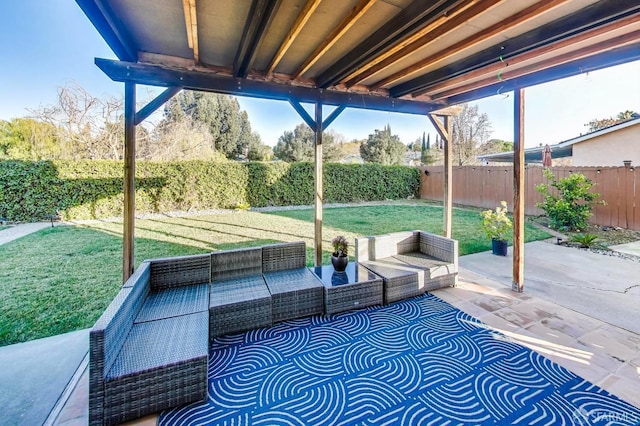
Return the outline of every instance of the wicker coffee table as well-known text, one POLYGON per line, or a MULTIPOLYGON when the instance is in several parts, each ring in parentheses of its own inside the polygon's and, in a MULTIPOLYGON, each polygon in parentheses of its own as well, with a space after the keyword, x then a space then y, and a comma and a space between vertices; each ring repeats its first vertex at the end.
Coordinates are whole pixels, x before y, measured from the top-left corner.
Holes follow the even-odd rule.
POLYGON ((355 262, 350 262, 343 273, 335 272, 332 265, 310 268, 320 279, 324 283, 325 299, 325 314, 332 314, 375 305, 381 305, 383 302, 383 283, 382 278, 355 262))

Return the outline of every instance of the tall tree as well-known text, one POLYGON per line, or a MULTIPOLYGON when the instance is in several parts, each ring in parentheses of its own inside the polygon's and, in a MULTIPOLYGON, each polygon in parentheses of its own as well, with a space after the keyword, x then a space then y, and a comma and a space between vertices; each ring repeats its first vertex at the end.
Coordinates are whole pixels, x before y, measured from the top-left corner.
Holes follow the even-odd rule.
POLYGON ((0 120, 0 159, 35 160, 45 160, 61 158, 61 148, 57 138, 57 129, 51 124, 29 118, 16 118, 9 121, 0 120))
MULTIPOLYGON (((313 161, 315 156, 315 135, 312 129, 304 123, 299 123, 293 131, 286 131, 279 137, 277 145, 273 148, 274 156, 283 161, 290 162, 309 161, 313 161)), ((334 162, 341 158, 341 149, 335 141, 336 138, 343 138, 332 131, 323 133, 322 139, 323 153, 323 160, 327 162, 334 162)))
POLYGON ((459 165, 469 164, 474 162, 478 147, 486 142, 491 133, 491 124, 486 113, 480 113, 477 105, 472 107, 467 104, 463 104, 461 112, 456 116, 452 117, 452 134, 453 143, 452 147, 453 153, 453 157, 457 160, 459 165))
POLYGON ((406 146, 402 143, 397 135, 392 135, 389 124, 382 130, 375 129, 373 134, 370 134, 366 143, 361 144, 360 149, 361 157, 368 162, 374 162, 388 165, 399 164, 403 164, 403 156, 406 151, 406 146))
POLYGON ((240 155, 246 155, 251 143, 256 144, 256 135, 253 134, 247 113, 241 110, 238 102, 234 97, 211 93, 185 90, 172 98, 165 106, 163 122, 170 123, 181 122, 187 115, 195 122, 204 123, 211 136, 212 148, 222 153, 228 158, 235 158, 240 155))
POLYGON ((631 119, 640 117, 640 115, 630 110, 619 112, 616 117, 612 117, 600 119, 594 119, 585 124, 584 126, 588 127, 588 131, 591 132, 597 131, 631 119))

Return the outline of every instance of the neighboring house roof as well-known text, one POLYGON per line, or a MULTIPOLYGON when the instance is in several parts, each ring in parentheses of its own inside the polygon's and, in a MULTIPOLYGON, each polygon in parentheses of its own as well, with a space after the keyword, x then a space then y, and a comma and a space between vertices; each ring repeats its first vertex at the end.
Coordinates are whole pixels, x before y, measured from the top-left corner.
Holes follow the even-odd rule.
MULTIPOLYGON (((554 145, 550 145, 553 159, 567 157, 573 156, 573 145, 587 141, 594 138, 598 137, 635 125, 640 124, 640 115, 634 114, 632 119, 567 140, 554 145)), ((513 162, 514 151, 509 151, 500 153, 481 155, 475 158, 489 162, 513 162)), ((524 150, 525 160, 526 163, 542 163, 542 153, 545 147, 543 146, 532 148, 528 148, 524 150)))

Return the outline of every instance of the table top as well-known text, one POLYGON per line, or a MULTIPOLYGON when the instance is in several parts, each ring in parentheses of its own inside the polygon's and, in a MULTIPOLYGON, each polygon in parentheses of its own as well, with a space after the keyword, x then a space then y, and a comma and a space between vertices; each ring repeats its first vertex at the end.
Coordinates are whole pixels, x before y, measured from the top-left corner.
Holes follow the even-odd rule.
POLYGON ((356 262, 349 262, 344 272, 336 272, 332 265, 328 265, 310 268, 321 280, 326 287, 334 287, 369 282, 379 280, 381 280, 381 278, 356 262))

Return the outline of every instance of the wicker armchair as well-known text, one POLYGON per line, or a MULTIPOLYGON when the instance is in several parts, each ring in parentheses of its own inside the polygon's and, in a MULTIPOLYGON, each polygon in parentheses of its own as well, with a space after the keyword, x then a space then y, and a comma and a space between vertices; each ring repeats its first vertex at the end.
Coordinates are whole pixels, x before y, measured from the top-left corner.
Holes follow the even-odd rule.
POLYGON ((262 246, 262 268, 264 277, 272 297, 272 317, 274 322, 320 314, 324 313, 324 285, 306 266, 306 247, 304 242, 284 243, 262 246))
POLYGON ((142 263, 125 284, 90 332, 89 391, 89 424, 94 425, 106 425, 117 424, 168 408, 206 399, 207 392, 208 336, 208 289, 210 262, 202 262, 204 256, 190 256, 178 258, 153 260, 142 263), (181 272, 183 265, 187 273, 181 272))
POLYGON ((212 281, 209 306, 210 318, 209 336, 210 340, 221 335, 270 326, 272 322, 272 312, 271 295, 262 275, 262 248, 253 248, 214 252, 211 257, 212 269, 212 281))
POLYGON ((421 231, 401 232, 378 236, 357 238, 355 244, 356 260, 375 273, 383 277, 385 288, 385 303, 403 299, 421 294, 427 291, 457 285, 458 267, 458 242, 452 239, 421 231))

